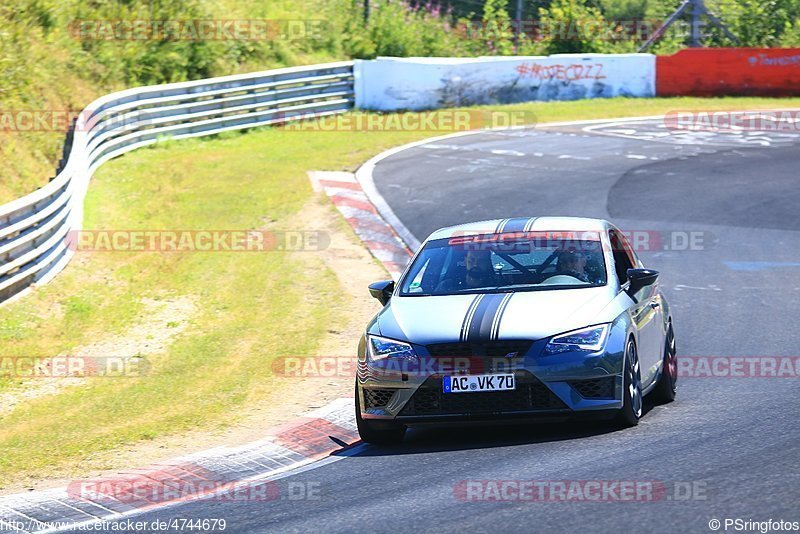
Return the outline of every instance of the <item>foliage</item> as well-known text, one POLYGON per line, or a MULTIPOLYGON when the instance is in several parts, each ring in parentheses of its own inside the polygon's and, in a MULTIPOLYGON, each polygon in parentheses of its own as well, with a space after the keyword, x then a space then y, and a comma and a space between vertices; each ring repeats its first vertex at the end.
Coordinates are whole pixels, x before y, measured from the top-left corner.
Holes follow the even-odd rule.
POLYGON ((646 16, 648 0, 600 0, 598 3, 603 14, 608 20, 621 21, 644 20, 646 16))
POLYGON ((800 47, 800 17, 791 23, 787 23, 780 40, 780 46, 785 47, 800 47))
MULTIPOLYGON (((739 0, 733 3, 720 3, 714 11, 725 23, 737 39, 739 43, 734 43, 717 29, 712 30, 712 44, 719 46, 729 46, 766 47, 778 45, 781 35, 790 21, 786 3, 781 0, 739 0)), ((708 8, 714 8, 714 4, 710 4, 708 8)))
POLYGON ((382 2, 373 2, 369 19, 365 26, 360 9, 351 7, 348 11, 350 15, 345 22, 345 31, 343 36, 345 52, 351 57, 368 59, 378 56, 393 56, 398 57, 459 55, 459 36, 451 30, 449 13, 445 13, 430 5, 417 7, 401 0, 386 0, 382 2))
POLYGON ((554 0, 547 9, 540 9, 541 27, 546 30, 543 40, 547 54, 591 52, 601 52, 605 48, 603 39, 608 39, 607 25, 603 16, 599 9, 587 6, 583 0, 554 0), (605 35, 598 35, 594 32, 598 31, 605 35))
POLYGON ((510 17, 507 10, 507 0, 486 0, 483 11, 482 26, 481 28, 482 32, 481 38, 487 49, 492 53, 496 55, 510 55, 514 53, 514 45, 513 41, 514 35, 511 26, 510 17))
MULTIPOLYGON (((125 87, 172 82, 272 68, 352 58, 373 58, 379 56, 429 56, 542 55, 556 53, 619 53, 636 51, 653 29, 679 6, 681 0, 523 0, 523 23, 517 26, 511 18, 516 2, 509 0, 370 0, 371 16, 364 22, 363 0, 147 0, 17 0, 0 4, 0 110, 79 110, 99 95, 125 87), (137 39, 89 38, 75 30, 77 21, 183 20, 252 20, 256 19, 319 22, 323 29, 301 38, 198 40, 168 38, 137 39), (649 32, 640 37, 617 23, 640 20, 649 32)), ((800 46, 800 0, 707 0, 707 5, 746 46, 800 46)), ((24 132, 8 135, 0 146, 0 156, 5 164, 0 171, 0 204, 44 184, 62 156, 63 132, 24 132)), ((661 54, 670 54, 686 46, 687 16, 649 50, 661 54)), ((721 32, 706 26, 707 46, 728 46, 732 44, 721 32)))

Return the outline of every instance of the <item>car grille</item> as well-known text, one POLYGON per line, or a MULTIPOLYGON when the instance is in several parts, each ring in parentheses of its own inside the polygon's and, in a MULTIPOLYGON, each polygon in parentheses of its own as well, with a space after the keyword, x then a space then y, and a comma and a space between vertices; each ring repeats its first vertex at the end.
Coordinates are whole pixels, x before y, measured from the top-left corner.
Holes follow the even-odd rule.
POLYGON ((569 382, 570 386, 578 392, 583 398, 590 399, 613 399, 615 390, 615 376, 609 376, 596 379, 573 381, 569 382))
POLYGON ((529 350, 533 342, 530 340, 506 340, 504 341, 447 343, 437 344, 431 344, 426 347, 430 355, 435 358, 474 357, 497 358, 523 357, 529 350), (513 353, 517 354, 514 356, 508 356, 513 353))
POLYGON ((389 389, 368 389, 363 389, 365 408, 375 408, 384 407, 388 405, 394 394, 395 390, 389 389))
POLYGON ((510 391, 484 392, 478 393, 443 393, 442 377, 438 375, 431 376, 421 385, 399 414, 401 416, 434 415, 479 414, 525 412, 543 410, 554 410, 567 408, 565 404, 541 382, 527 371, 516 371, 515 376, 517 389, 510 391))

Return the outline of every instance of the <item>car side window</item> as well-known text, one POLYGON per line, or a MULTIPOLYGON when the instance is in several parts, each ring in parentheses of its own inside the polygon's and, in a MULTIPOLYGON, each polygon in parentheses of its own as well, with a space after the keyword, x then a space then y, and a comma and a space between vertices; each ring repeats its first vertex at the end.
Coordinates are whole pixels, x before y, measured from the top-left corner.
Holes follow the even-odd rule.
POLYGON ((410 283, 408 287, 409 293, 424 293, 423 285, 423 281, 431 263, 430 257, 425 262, 414 279, 410 283))
POLYGON ((624 237, 614 230, 610 230, 609 235, 615 267, 615 273, 618 279, 620 285, 627 283, 627 270, 634 267, 630 252, 624 237))

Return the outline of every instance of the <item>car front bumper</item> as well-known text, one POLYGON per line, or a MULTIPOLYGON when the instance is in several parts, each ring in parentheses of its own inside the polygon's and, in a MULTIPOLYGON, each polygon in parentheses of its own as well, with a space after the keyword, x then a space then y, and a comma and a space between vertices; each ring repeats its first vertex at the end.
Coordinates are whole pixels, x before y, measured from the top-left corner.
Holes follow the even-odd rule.
POLYGON ((616 343, 609 343, 603 352, 598 354, 573 353, 552 355, 543 355, 541 342, 534 342, 526 354, 514 359, 481 361, 480 372, 460 370, 449 372, 431 364, 431 357, 424 346, 414 347, 421 360, 420 369, 434 368, 434 373, 387 373, 373 367, 364 357, 360 358, 357 386, 362 417, 374 421, 395 421, 410 425, 416 425, 452 422, 489 422, 513 420, 554 420, 583 416, 603 416, 622 407, 624 352, 616 343), (491 374, 504 372, 515 373, 516 388, 512 391, 466 393, 444 393, 442 385, 443 375, 460 373, 471 374, 491 374))

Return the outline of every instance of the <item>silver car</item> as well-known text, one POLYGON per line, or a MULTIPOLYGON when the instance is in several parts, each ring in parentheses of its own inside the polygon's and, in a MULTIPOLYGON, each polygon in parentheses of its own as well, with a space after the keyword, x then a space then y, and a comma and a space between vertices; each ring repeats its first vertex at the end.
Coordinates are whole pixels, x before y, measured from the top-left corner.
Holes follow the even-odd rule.
POLYGON ((372 284, 369 291, 384 307, 369 323, 359 343, 356 388, 356 419, 362 440, 380 444, 400 443, 408 426, 472 422, 481 423, 520 419, 549 420, 583 416, 612 418, 622 426, 636 425, 642 414, 644 394, 664 403, 675 399, 677 372, 675 341, 669 305, 659 288, 658 272, 644 268, 621 231, 605 220, 557 217, 527 217, 477 222, 437 230, 426 239, 397 283, 391 280, 372 284))

